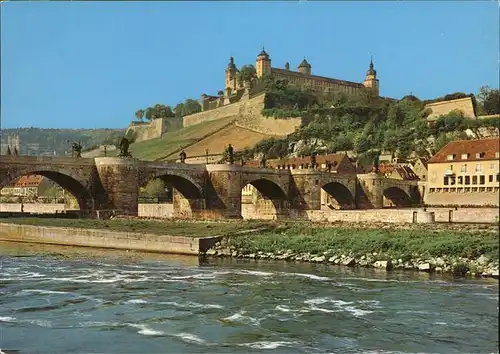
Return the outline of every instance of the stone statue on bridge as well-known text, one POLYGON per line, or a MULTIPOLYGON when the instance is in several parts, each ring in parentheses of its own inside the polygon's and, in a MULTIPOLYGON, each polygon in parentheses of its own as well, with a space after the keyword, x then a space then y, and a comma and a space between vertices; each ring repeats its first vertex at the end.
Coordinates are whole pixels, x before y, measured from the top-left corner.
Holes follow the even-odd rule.
POLYGON ((74 142, 72 144, 72 157, 81 158, 82 147, 80 143, 74 142))
POLYGON ((128 139, 125 137, 123 137, 120 143, 120 152, 118 156, 119 157, 132 157, 132 156, 128 150, 129 148, 130 143, 128 139))
POLYGON ((234 162, 234 150, 231 144, 228 144, 227 148, 226 149, 228 161, 231 164, 235 163, 234 162))
POLYGON ((262 168, 266 168, 266 161, 267 163, 266 155, 264 152, 260 161, 260 167, 262 168))
POLYGON ((187 157, 187 155, 185 151, 183 150, 182 150, 179 155, 180 159, 181 164, 182 163, 185 163, 185 161, 187 157))
POLYGON ((326 169, 329 172, 331 172, 332 168, 332 162, 331 164, 330 160, 327 160, 325 161, 326 169))
POLYGON ((374 173, 378 173, 380 172, 379 167, 379 155, 376 155, 373 160, 373 165, 372 172, 374 173))
POLYGON ((311 151, 310 160, 310 164, 312 169, 315 169, 317 165, 316 158, 317 153, 314 150, 312 153, 311 151))

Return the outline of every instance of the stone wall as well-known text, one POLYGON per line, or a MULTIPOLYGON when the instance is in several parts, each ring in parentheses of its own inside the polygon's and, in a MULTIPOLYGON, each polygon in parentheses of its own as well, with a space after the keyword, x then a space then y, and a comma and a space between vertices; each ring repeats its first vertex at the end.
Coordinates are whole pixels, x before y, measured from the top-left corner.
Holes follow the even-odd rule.
POLYGON ((126 131, 126 135, 132 132, 135 134, 135 141, 138 142, 158 138, 164 135, 168 131, 173 131, 181 129, 183 124, 182 122, 182 118, 169 118, 167 119, 154 119, 147 123, 137 124, 131 124, 126 131))
POLYGON ((197 255, 201 252, 205 251, 218 241, 221 237, 201 238, 192 238, 188 237, 121 232, 72 228, 57 228, 9 224, 5 223, 0 223, 0 240, 7 241, 27 242, 36 243, 91 247, 121 249, 158 252, 193 255, 197 255))
POLYGON ((425 109, 429 109, 433 112, 428 116, 427 120, 436 120, 440 115, 444 115, 449 113, 454 110, 462 111, 465 117, 470 118, 476 118, 472 101, 470 97, 463 98, 454 100, 444 101, 437 102, 425 105, 425 109))
POLYGON ((272 117, 266 117, 262 116, 261 112, 264 106, 265 93, 254 97, 249 100, 233 103, 213 110, 205 111, 184 117, 183 120, 184 127, 207 121, 211 121, 225 118, 235 116, 237 126, 248 129, 264 134, 269 135, 284 136, 293 132, 300 126, 301 118, 280 119, 272 117))
MULTIPOLYGON (((50 203, 52 204, 24 203, 24 212, 31 213, 38 213, 42 214, 47 213, 51 214, 57 211, 68 210, 76 210, 74 209, 69 209, 64 206, 66 205, 62 203, 58 204, 50 203)), ((21 203, 0 203, 0 212, 21 212, 21 203)))
POLYGON ((166 204, 138 204, 138 216, 141 217, 167 218, 171 218, 173 215, 174 208, 172 203, 166 204))
POLYGON ((500 208, 459 208, 456 210, 453 208, 427 208, 427 211, 435 213, 435 220, 438 222, 447 222, 478 223, 489 223, 498 222, 500 217, 500 208))
MULTIPOLYGON (((304 211, 290 210, 290 218, 305 219, 320 222, 366 222, 409 223, 413 223, 413 213, 417 211, 417 222, 419 215, 426 216, 420 213, 421 209, 373 209, 369 210, 349 210, 345 211, 339 210, 308 210, 304 211)), ((449 211, 452 210, 451 222, 470 223, 496 223, 499 219, 499 209, 495 208, 465 208, 456 210, 445 208, 428 208, 427 212, 435 212, 435 222, 449 222, 449 211)))

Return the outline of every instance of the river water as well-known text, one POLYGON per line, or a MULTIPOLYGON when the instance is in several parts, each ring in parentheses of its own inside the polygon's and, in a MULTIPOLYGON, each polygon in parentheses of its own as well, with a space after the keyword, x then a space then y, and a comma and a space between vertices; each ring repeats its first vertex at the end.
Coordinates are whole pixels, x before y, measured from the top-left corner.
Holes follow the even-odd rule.
POLYGON ((130 252, 97 250, 67 247, 41 246, 0 242, 0 349, 17 349, 24 353, 252 353, 264 352, 299 353, 498 353, 498 280, 456 280, 406 272, 385 272, 320 265, 262 262, 219 261, 211 264, 199 264, 197 258, 168 256, 130 252))

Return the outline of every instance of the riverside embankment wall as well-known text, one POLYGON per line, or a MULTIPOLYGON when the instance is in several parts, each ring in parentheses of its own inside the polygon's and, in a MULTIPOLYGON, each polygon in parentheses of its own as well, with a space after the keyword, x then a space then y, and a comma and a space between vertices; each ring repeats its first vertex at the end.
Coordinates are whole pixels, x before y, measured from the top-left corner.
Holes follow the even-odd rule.
MULTIPOLYGON (((58 204, 52 203, 48 204, 36 203, 25 203, 23 211, 29 213, 38 213, 42 214, 47 213, 55 213, 56 211, 69 210, 63 203, 56 203, 58 204)), ((21 203, 0 203, 0 212, 21 212, 21 203)))
MULTIPOLYGON (((419 209, 372 209, 368 210, 311 210, 298 212, 291 210, 290 218, 306 218, 312 221, 322 221, 335 222, 339 221, 350 222, 378 222, 401 223, 409 223, 413 222, 413 213, 419 209)), ((500 208, 458 208, 457 210, 449 208, 427 208, 427 212, 435 212, 435 222, 487 223, 492 223, 499 222, 500 218, 500 208)), ((138 211, 138 217, 167 218, 172 217, 173 211, 173 204, 139 204, 138 211)), ((24 212, 55 213, 56 210, 64 210, 64 204, 24 204, 24 212)), ((262 214, 258 213, 252 204, 242 204, 242 214, 245 218, 252 219, 263 219, 262 214)), ((20 211, 21 204, 0 204, 0 211, 20 211)), ((273 219, 273 211, 269 211, 267 219, 273 219)))
POLYGON ((34 243, 105 248, 121 249, 179 254, 192 255, 197 255, 201 252, 205 252, 222 238, 219 237, 193 238, 189 237, 135 233, 74 228, 46 227, 0 223, 0 240, 5 241, 27 242, 34 243))

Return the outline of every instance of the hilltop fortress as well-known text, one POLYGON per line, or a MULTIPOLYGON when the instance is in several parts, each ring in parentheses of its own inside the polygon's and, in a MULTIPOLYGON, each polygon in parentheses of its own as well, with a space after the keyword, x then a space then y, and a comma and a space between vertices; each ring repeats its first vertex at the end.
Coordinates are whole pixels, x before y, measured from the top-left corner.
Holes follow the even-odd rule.
POLYGON ((245 82, 238 79, 238 75, 239 71, 235 64, 233 56, 231 57, 225 71, 225 90, 220 90, 218 96, 210 96, 203 94, 201 98, 202 107, 203 111, 217 108, 229 104, 237 102, 241 100, 260 93, 264 88, 260 79, 268 75, 279 80, 287 80, 290 85, 301 88, 306 88, 321 96, 342 92, 355 95, 364 89, 368 89, 375 95, 379 96, 379 81, 371 59, 366 77, 363 83, 349 81, 315 75, 312 74, 312 65, 304 58, 298 66, 297 71, 290 70, 290 64, 286 62, 283 69, 272 67, 270 55, 263 49, 257 56, 255 67, 256 71, 256 79, 245 82))
POLYGON ((325 77, 312 74, 312 65, 304 58, 298 66, 297 71, 291 70, 288 62, 284 64, 284 69, 272 67, 270 55, 263 49, 258 55, 255 64, 256 78, 249 80, 240 80, 239 71, 232 56, 225 70, 225 89, 219 91, 217 96, 210 96, 204 93, 201 97, 202 112, 187 116, 182 119, 184 127, 204 122, 232 117, 234 118, 235 125, 267 135, 283 136, 292 133, 300 124, 300 118, 281 119, 262 116, 261 112, 264 107, 264 82, 263 78, 269 76, 279 80, 287 80, 289 85, 300 88, 307 89, 316 94, 319 98, 342 92, 355 96, 365 89, 377 96, 379 95, 379 81, 377 77, 377 73, 371 60, 363 83, 325 77))

